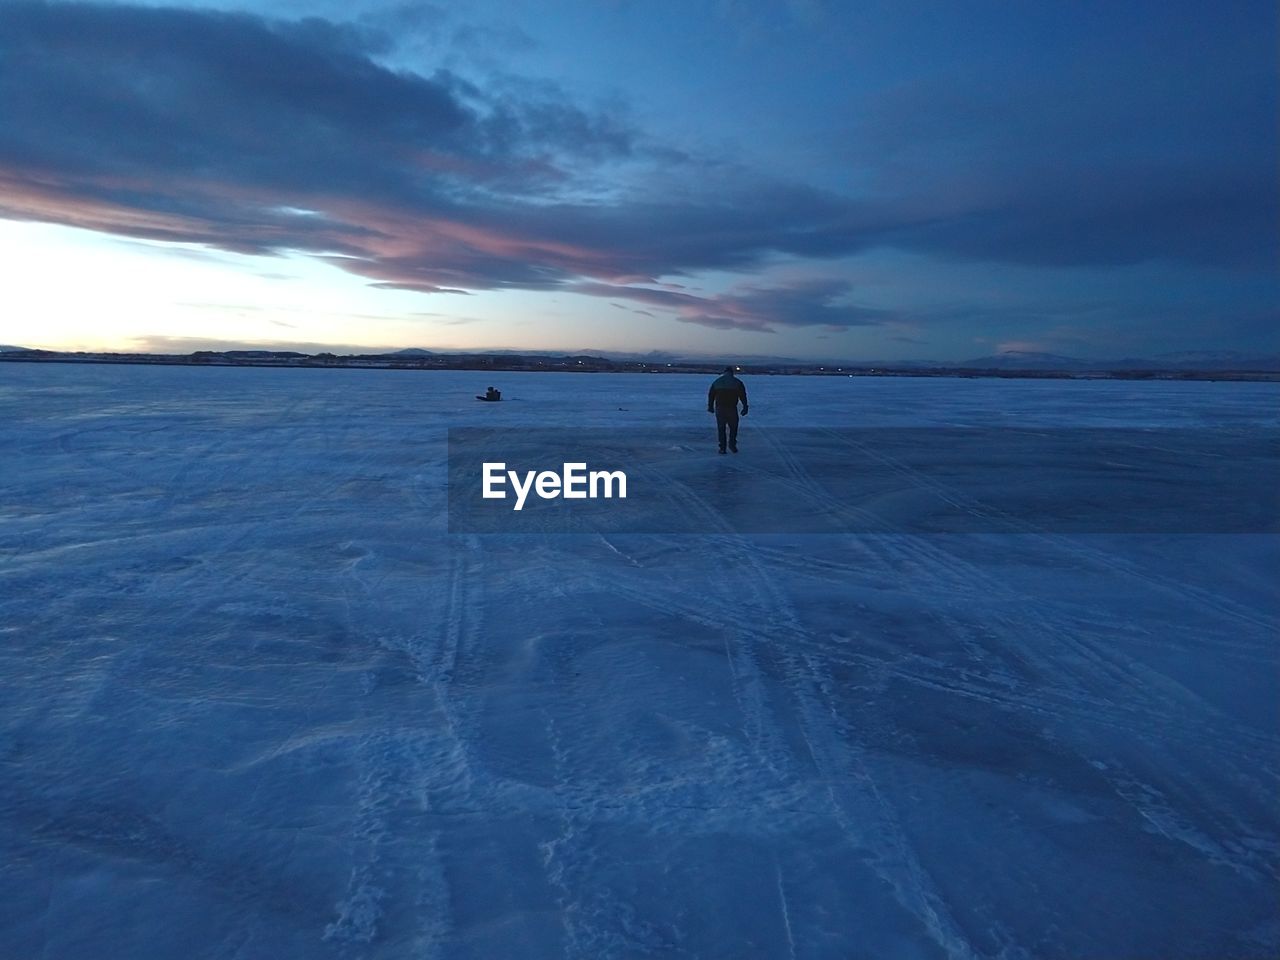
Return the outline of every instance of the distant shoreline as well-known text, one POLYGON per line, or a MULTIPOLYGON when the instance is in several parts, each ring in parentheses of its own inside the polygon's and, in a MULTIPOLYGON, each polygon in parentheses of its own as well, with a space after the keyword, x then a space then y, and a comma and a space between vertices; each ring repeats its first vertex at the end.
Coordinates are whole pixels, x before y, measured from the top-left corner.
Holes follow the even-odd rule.
MULTIPOLYGON (((339 356, 331 354, 308 355, 289 351, 200 351, 190 354, 67 353, 39 350, 0 352, 1 362, 334 369, 453 370, 492 372, 651 373, 714 374, 723 371, 723 364, 714 362, 617 360, 591 355, 435 354, 412 355, 380 354, 339 356)), ((1211 370, 1156 368, 1110 369, 1043 369, 936 366, 924 367, 891 365, 761 364, 743 363, 738 368, 743 374, 799 376, 1040 379, 1105 380, 1170 380, 1280 382, 1280 370, 1211 370)))

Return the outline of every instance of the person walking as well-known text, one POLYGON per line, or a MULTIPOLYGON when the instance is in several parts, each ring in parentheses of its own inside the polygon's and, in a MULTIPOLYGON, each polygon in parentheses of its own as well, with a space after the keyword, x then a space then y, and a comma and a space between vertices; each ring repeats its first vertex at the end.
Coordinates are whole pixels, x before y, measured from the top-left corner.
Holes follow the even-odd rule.
POLYGON ((748 412, 748 404, 745 386, 734 374, 734 367, 728 365, 722 375, 713 382, 708 392, 707 411, 716 415, 719 450, 720 454, 726 454, 726 439, 729 450, 736 454, 738 452, 737 441, 739 422, 738 404, 741 403, 741 415, 746 416, 748 412))

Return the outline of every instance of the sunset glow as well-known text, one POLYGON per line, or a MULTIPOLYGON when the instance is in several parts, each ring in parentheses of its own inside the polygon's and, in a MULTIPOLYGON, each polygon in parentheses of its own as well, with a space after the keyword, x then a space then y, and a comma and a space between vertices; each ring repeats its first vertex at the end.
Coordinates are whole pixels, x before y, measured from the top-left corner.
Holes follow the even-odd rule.
POLYGON ((1089 19, 1071 10, 981 4, 945 12, 845 4, 615 5, 471 3, 447 12, 362 3, 337 15, 325 5, 141 6, 0 2, 0 247, 15 279, 4 286, 0 341, 27 347, 134 349, 193 342, 377 348, 613 350, 840 358, 964 358, 1001 344, 1088 357, 1198 350, 1275 351, 1277 252, 1275 10, 1258 2, 1206 14, 1200 4, 1160 4, 1089 19))

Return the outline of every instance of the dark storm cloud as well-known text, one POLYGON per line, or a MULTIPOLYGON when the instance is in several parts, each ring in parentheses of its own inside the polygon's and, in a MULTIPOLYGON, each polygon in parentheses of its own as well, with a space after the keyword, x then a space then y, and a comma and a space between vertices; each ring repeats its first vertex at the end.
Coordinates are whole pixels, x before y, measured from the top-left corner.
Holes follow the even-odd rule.
POLYGON ((255 253, 297 250, 323 257, 381 286, 429 292, 499 289, 565 289, 665 309, 685 322, 755 330, 814 325, 838 328, 886 322, 887 314, 849 304, 842 284, 819 282, 701 297, 643 285, 702 270, 751 269, 775 253, 826 259, 885 244, 948 258, 1043 264, 1120 264, 1155 258, 1238 266, 1274 255, 1277 214, 1274 184, 1274 82, 1238 65, 1170 91, 1135 67, 1124 75, 1039 87, 983 77, 935 78, 879 94, 845 148, 873 188, 858 201, 799 183, 766 180, 655 147, 617 111, 582 109, 553 85, 494 74, 483 84, 443 69, 426 76, 388 68, 378 59, 393 42, 385 24, 340 25, 315 18, 289 23, 215 11, 80 4, 0 2, 0 216, 66 224, 121 235, 255 253), (643 162, 650 173, 601 190, 619 165, 643 162))
POLYGON ((1274 5, 1243 3, 1215 7, 1173 2, 1146 10, 1116 11, 1114 21, 1045 68, 1020 58, 995 57, 902 84, 871 97, 856 128, 844 132, 850 161, 874 172, 877 187, 903 215, 903 223, 886 236, 893 245, 947 257, 1047 265, 1126 264, 1155 259, 1224 266, 1272 265, 1280 249, 1280 192, 1276 188, 1278 98, 1274 48, 1277 24, 1274 5))
POLYGON ((532 191, 565 174, 553 163, 558 149, 599 154, 626 153, 629 133, 557 99, 553 88, 523 102, 493 97, 444 70, 428 77, 385 69, 370 59, 365 32, 316 20, 274 24, 246 15, 203 11, 62 4, 13 3, 0 5, 0 87, 6 116, 0 155, 10 169, 36 169, 48 177, 94 178, 129 184, 146 176, 177 187, 185 177, 212 185, 297 193, 328 192, 429 202, 486 187, 532 191))
POLYGON ((885 241, 901 247, 954 258, 1054 266, 1121 265, 1156 259, 1222 266, 1260 266, 1275 262, 1280 236, 1280 207, 1260 178, 1235 177, 1228 171, 1215 179, 1194 174, 1166 179, 1146 171, 1111 170, 1096 176, 1057 177, 1056 188, 1047 183, 990 199, 974 209, 895 229, 886 234, 885 241))

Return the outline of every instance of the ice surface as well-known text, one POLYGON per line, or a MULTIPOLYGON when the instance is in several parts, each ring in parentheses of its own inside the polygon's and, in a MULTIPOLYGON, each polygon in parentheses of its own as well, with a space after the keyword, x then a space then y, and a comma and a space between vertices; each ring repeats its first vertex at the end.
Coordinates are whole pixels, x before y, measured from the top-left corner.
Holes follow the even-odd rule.
MULTIPOLYGON (((1071 535, 1051 530, 953 535, 459 535, 446 532, 447 427, 706 428, 682 483, 694 498, 722 467, 748 485, 760 427, 1275 427, 1280 389, 1271 384, 754 377, 739 458, 716 458, 703 378, 9 364, 0 367, 0 956, 17 958, 994 957, 1271 957, 1280 950, 1277 536, 1269 535, 1071 535), (471 396, 493 381, 513 402, 477 404, 471 396)), ((821 496, 797 475, 794 497, 821 496)))

